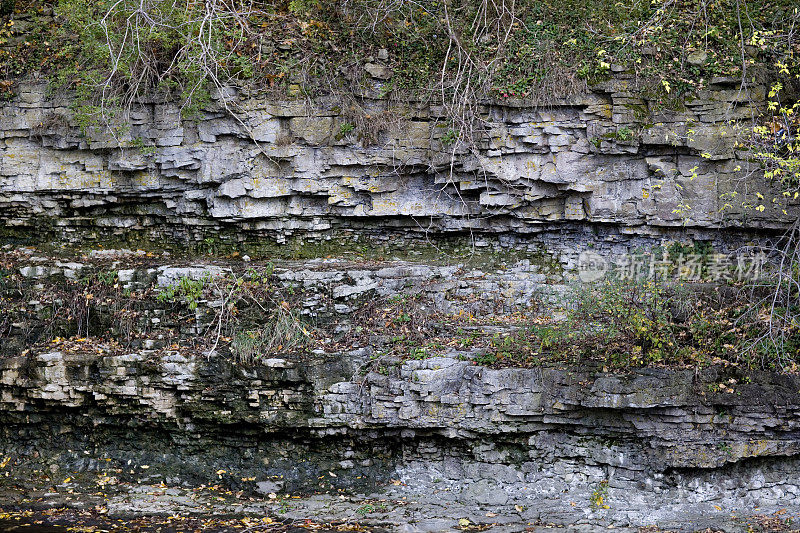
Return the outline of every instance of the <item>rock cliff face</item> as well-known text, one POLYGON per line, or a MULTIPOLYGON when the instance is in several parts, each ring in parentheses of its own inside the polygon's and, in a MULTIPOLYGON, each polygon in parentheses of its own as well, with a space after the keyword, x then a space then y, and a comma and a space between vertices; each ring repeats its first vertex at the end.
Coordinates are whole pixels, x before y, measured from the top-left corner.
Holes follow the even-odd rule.
MULTIPOLYGON (((238 95, 233 116, 218 100, 195 121, 185 121, 171 103, 145 103, 133 110, 126 128, 80 132, 67 101, 47 96, 44 84, 22 83, 17 97, 0 108, 0 242, 99 244, 126 241, 150 248, 229 245, 281 255, 328 256, 377 243, 388 250, 404 250, 414 261, 375 254, 376 264, 352 264, 340 258, 275 264, 279 283, 309 292, 300 307, 308 317, 345 316, 355 328, 354 308, 373 297, 419 295, 436 311, 466 316, 522 312, 563 289, 564 272, 574 271, 578 252, 586 248, 608 255, 693 237, 723 249, 779 232, 787 225, 780 208, 746 212, 724 208, 725 195, 740 188, 742 173, 730 129, 762 107, 765 88, 720 78, 680 111, 658 109, 620 78, 595 86, 592 93, 546 108, 530 108, 516 101, 482 107, 485 130, 472 151, 448 130, 443 109, 365 98, 357 113, 334 101, 275 100, 238 95), (448 251, 452 240, 457 248, 505 250, 468 265, 429 261, 415 245, 448 251)), ((333 491, 324 508, 314 497, 298 500, 296 514, 333 512, 339 488, 392 502, 375 521, 436 531, 456 526, 458 517, 523 525, 536 521, 631 526, 694 527, 730 520, 730 513, 800 511, 800 382, 796 377, 742 372, 733 366, 696 370, 643 370, 617 375, 591 368, 492 369, 475 364, 474 353, 454 349, 427 359, 397 359, 382 367, 374 342, 356 350, 316 351, 303 357, 265 357, 261 367, 235 366, 220 357, 202 357, 155 341, 112 353, 88 350, 68 353, 48 344, 24 353, 26 338, 52 310, 31 299, 0 330, 0 471, 12 464, 19 485, 80 474, 101 475, 102 483, 166 483, 178 488, 219 482, 236 490, 282 495, 266 504, 286 505, 285 493, 333 491)), ((104 266, 125 290, 161 290, 180 278, 225 271, 226 265, 163 265, 138 268, 129 257, 104 266)), ((31 285, 83 278, 88 267, 77 260, 40 257, 26 248, 26 263, 1 272, 31 285)), ((186 338, 198 334, 201 321, 164 325, 164 311, 151 307, 142 319, 152 333, 169 326, 186 338)), ((129 499, 112 503, 120 513, 138 509, 129 499)), ((10 483, 0 482, 0 499, 10 483)))
MULTIPOLYGON (((384 353, 386 341, 372 333, 362 345, 336 351, 322 347, 295 356, 263 354, 257 365, 235 364, 219 353, 207 355, 175 341, 175 335, 186 340, 208 329, 220 302, 201 300, 194 312, 168 312, 173 304, 155 299, 134 319, 133 328, 149 336, 124 347, 107 339, 46 340, 30 347, 16 342, 52 315, 52 304, 26 298, 0 350, 0 474, 0 503, 38 500, 40 505, 97 505, 118 516, 133 512, 210 513, 194 490, 201 486, 221 486, 245 494, 244 500, 215 511, 268 513, 300 519, 355 519, 407 531, 448 531, 462 517, 474 524, 506 524, 500 531, 522 531, 533 522, 689 529, 735 524, 751 515, 781 512, 781 518, 800 516, 800 440, 800 380, 798 376, 746 371, 734 365, 695 369, 642 369, 613 374, 600 368, 545 365, 533 368, 493 368, 480 365, 479 351, 445 345, 416 359, 384 353), (71 500, 57 500, 68 489, 71 500), (148 495, 173 495, 165 501, 148 495)), ((275 263, 278 283, 301 290, 303 314, 342 317, 340 331, 360 325, 355 309, 372 299, 418 296, 420 307, 463 316, 523 313, 546 278, 521 267, 487 272, 409 262, 354 264, 334 259, 275 263)), ((135 258, 124 256, 111 263, 106 250, 79 262, 31 256, 29 251, 12 269, 35 288, 93 276, 97 268, 114 269, 121 289, 142 292, 167 287, 182 277, 201 279, 238 267, 228 262, 134 266, 135 258)), ((104 330, 104 306, 94 308, 104 330)))
MULTIPOLYGON (((347 489, 369 493, 384 485, 383 497, 421 501, 428 517, 454 517, 466 507, 472 517, 492 512, 522 524, 534 521, 692 527, 750 513, 800 509, 797 438, 800 382, 795 378, 753 375, 731 393, 711 392, 711 385, 743 377, 733 370, 714 369, 703 372, 654 370, 620 375, 552 368, 492 370, 452 357, 405 362, 387 374, 357 372, 369 358, 369 350, 344 354, 325 354, 301 362, 275 358, 256 370, 240 370, 221 362, 192 359, 177 353, 159 356, 147 351, 120 356, 70 355, 54 352, 3 361, 0 370, 0 452, 16 459, 15 469, 38 467, 58 478, 71 472, 117 472, 118 481, 143 479, 177 485, 224 482, 239 488, 291 493, 347 489)), ((415 518, 402 509, 383 519, 398 525, 415 518)))
POLYGON ((743 213, 734 206, 721 215, 725 194, 740 188, 742 173, 735 149, 735 125, 763 107, 764 87, 721 77, 679 111, 665 109, 629 87, 631 80, 617 79, 595 86, 592 92, 547 108, 530 108, 518 102, 482 106, 484 127, 471 151, 448 128, 443 108, 364 99, 356 112, 337 101, 272 100, 256 96, 235 99, 235 116, 225 111, 220 100, 195 121, 181 120, 178 108, 170 103, 141 104, 113 134, 91 126, 82 136, 66 100, 47 98, 44 84, 22 83, 18 97, 0 107, 0 211, 6 234, 30 237, 34 231, 80 241, 113 237, 178 243, 220 237, 231 242, 269 238, 273 241, 377 238, 399 233, 409 240, 451 235, 504 236, 503 245, 534 241, 558 248, 565 240, 602 243, 614 240, 635 247, 634 236, 653 240, 689 237, 729 243, 786 226, 779 209, 743 213))

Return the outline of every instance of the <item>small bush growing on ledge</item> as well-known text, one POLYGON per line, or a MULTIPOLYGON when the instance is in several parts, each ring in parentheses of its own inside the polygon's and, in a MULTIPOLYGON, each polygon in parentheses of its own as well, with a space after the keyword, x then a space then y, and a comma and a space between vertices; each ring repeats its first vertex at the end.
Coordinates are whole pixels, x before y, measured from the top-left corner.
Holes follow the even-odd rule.
POLYGON ((168 286, 159 291, 157 295, 157 300, 161 302, 174 302, 178 298, 183 300, 190 310, 196 309, 206 287, 210 281, 210 276, 206 275, 201 279, 197 280, 193 280, 183 275, 176 283, 168 286))
POLYGON ((749 367, 779 370, 796 368, 800 351, 800 327, 794 326, 778 345, 762 342, 769 327, 767 310, 753 312, 750 296, 741 292, 742 287, 720 285, 712 288, 700 283, 696 288, 688 283, 635 279, 609 279, 600 283, 575 286, 568 298, 572 303, 562 320, 533 319, 528 326, 513 334, 495 336, 488 350, 475 360, 480 364, 506 366, 528 366, 551 362, 577 363, 594 361, 610 368, 621 368, 654 365, 702 365, 720 361, 742 363, 749 367))
POLYGON ((564 320, 546 324, 533 324, 528 330, 535 348, 541 353, 560 353, 570 357, 597 359, 611 366, 631 366, 682 361, 687 356, 687 348, 681 346, 681 334, 685 327, 678 319, 682 309, 693 305, 694 296, 679 284, 669 284, 651 280, 628 279, 624 280, 605 280, 597 285, 579 285, 572 290, 573 303, 564 320))

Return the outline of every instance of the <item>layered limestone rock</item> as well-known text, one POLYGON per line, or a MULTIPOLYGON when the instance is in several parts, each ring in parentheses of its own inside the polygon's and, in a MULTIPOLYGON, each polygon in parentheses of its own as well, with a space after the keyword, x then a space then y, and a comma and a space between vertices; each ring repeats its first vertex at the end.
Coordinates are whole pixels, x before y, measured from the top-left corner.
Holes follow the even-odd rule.
MULTIPOLYGON (((523 531, 533 522, 695 529, 758 513, 800 514, 800 446, 796 438, 800 419, 800 380, 796 375, 746 371, 736 365, 683 369, 636 369, 613 374, 586 362, 580 367, 542 365, 532 368, 493 368, 480 365, 482 349, 462 341, 478 331, 491 337, 521 323, 502 319, 533 311, 550 276, 524 259, 493 268, 400 261, 350 262, 339 259, 276 262, 270 266, 272 288, 295 291, 297 313, 322 321, 322 335, 336 337, 369 325, 358 315, 361 307, 417 297, 417 312, 462 317, 454 338, 426 331, 438 344, 412 354, 388 351, 389 331, 366 331, 352 344, 322 342, 294 355, 261 352, 254 364, 232 363, 233 355, 186 341, 208 333, 222 304, 207 290, 192 309, 156 295, 184 279, 205 280, 266 268, 266 263, 216 260, 168 261, 133 252, 102 250, 77 257, 47 257, 28 248, 3 256, 7 301, 15 310, 3 324, 0 375, 0 502, 53 506, 93 504, 125 517, 129 512, 210 513, 192 496, 198 486, 217 486, 243 494, 249 510, 317 520, 349 518, 366 505, 382 510, 371 519, 399 531, 444 531, 456 526, 461 516, 476 524, 503 521, 513 531, 523 531), (62 305, 77 312, 84 304, 96 321, 80 331, 95 338, 54 339, 53 311, 62 305), (138 335, 126 335, 112 318, 110 297, 88 281, 104 275, 108 284, 139 303, 126 326, 138 335), (80 306, 56 288, 68 284, 78 294, 80 306), (146 494, 167 492, 175 498, 153 502, 146 494), (339 496, 362 502, 347 508, 339 496)), ((242 503, 223 512, 243 513, 242 503)), ((399 317, 383 314, 380 323, 399 317)))
MULTIPOLYGON (((15 470, 41 469, 57 477, 70 472, 117 472, 114 478, 173 484, 223 483, 248 490, 296 493, 342 489, 379 493, 373 497, 427 502, 426 518, 449 516, 447 506, 471 506, 473 514, 498 513, 524 524, 532 521, 689 527, 737 514, 800 511, 798 424, 800 382, 794 377, 759 373, 744 375, 733 367, 702 370, 644 370, 618 375, 598 371, 554 368, 494 369, 474 365, 466 352, 421 360, 398 361, 379 373, 370 364, 370 349, 346 353, 321 353, 301 361, 275 357, 252 369, 236 368, 218 359, 195 358, 179 352, 140 351, 118 356, 48 352, 1 361, 0 375, 0 454, 11 457, 15 470)), ((387 521, 401 526, 405 519, 402 510, 387 521)))
MULTIPOLYGON (((138 105, 113 133, 91 126, 82 135, 67 101, 48 97, 44 83, 21 83, 16 98, 0 106, 0 215, 9 235, 29 238, 33 229, 77 241, 112 236, 126 238, 138 234, 157 242, 185 242, 222 234, 235 241, 267 236, 281 243, 288 238, 353 238, 353 234, 383 235, 399 231, 422 238, 452 233, 564 236, 579 235, 582 240, 604 241, 590 235, 595 232, 661 238, 694 237, 720 241, 785 227, 783 206, 742 212, 727 194, 740 188, 743 171, 735 149, 735 122, 758 113, 764 102, 764 87, 721 77, 679 111, 666 109, 629 87, 630 80, 617 79, 594 86, 592 92, 546 108, 533 108, 516 101, 482 106, 484 129, 472 151, 448 127, 444 109, 412 103, 390 106, 384 99, 362 99, 358 119, 338 101, 271 100, 260 96, 225 96, 237 115, 225 111, 221 97, 195 121, 182 120, 175 104, 161 102, 138 105)), ((766 183, 751 187, 769 195, 766 183)))
MULTIPOLYGON (((364 300, 419 294, 436 311, 469 316, 524 312, 563 289, 564 271, 574 271, 582 248, 608 257, 686 237, 704 240, 723 250, 782 230, 798 205, 752 210, 723 209, 742 178, 731 125, 759 111, 765 88, 720 78, 678 112, 642 98, 622 77, 593 87, 592 92, 543 109, 512 101, 482 106, 485 131, 472 151, 450 131, 444 109, 413 103, 389 106, 385 100, 364 98, 357 119, 337 101, 271 100, 260 96, 232 95, 236 117, 224 110, 220 97, 194 121, 182 120, 176 106, 167 102, 142 103, 113 134, 91 127, 81 134, 68 101, 48 96, 44 84, 21 83, 17 98, 0 106, 0 241, 73 243, 131 241, 153 248, 191 244, 273 245, 267 257, 286 255, 281 243, 344 241, 335 254, 315 247, 312 262, 274 262, 276 283, 305 291, 298 312, 313 317, 349 317, 364 300), (466 265, 447 256, 450 236, 460 236, 481 261, 466 265), (352 260, 354 248, 382 242, 375 264, 352 260), (492 246, 507 252, 493 258, 492 246)), ((374 341, 357 350, 317 351, 294 358, 266 354, 259 366, 233 365, 218 354, 194 354, 157 337, 159 327, 190 339, 208 325, 219 302, 204 301, 180 322, 171 323, 158 305, 144 306, 135 326, 155 336, 114 354, 38 347, 21 356, 31 333, 52 315, 52 307, 32 298, 5 328, 0 363, 0 462, 14 467, 14 480, 109 471, 121 481, 190 486, 209 482, 261 493, 352 490, 405 501, 385 522, 397 525, 453 515, 453 507, 485 517, 497 513, 519 524, 534 522, 683 526, 730 516, 730 512, 800 511, 798 427, 800 381, 794 376, 742 372, 735 367, 694 370, 639 370, 619 375, 588 368, 489 368, 474 364, 474 352, 452 350, 420 361, 383 356, 374 341)), ((31 248, 13 275, 30 285, 97 274, 93 259, 125 290, 156 292, 184 277, 195 280, 227 272, 231 265, 192 260, 166 264, 140 264, 130 255, 95 250, 83 258, 52 259, 31 248)), ((767 185, 751 185, 769 198, 767 185)))

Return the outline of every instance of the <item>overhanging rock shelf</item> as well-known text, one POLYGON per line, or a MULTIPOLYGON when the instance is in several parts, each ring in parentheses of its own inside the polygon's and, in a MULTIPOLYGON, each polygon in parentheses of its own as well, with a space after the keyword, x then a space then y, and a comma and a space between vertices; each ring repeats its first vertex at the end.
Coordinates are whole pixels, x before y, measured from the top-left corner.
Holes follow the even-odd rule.
POLYGON ((412 102, 389 107, 386 100, 365 98, 360 104, 376 123, 385 113, 394 117, 364 146, 355 134, 340 134, 347 117, 336 100, 271 100, 256 96, 239 98, 237 120, 225 112, 218 100, 195 121, 181 120, 176 104, 157 102, 136 106, 114 140, 99 128, 82 135, 66 99, 48 98, 43 82, 21 82, 16 98, 0 106, 0 216, 6 237, 26 241, 58 238, 67 242, 124 242, 179 245, 211 239, 229 243, 340 242, 435 242, 453 236, 471 235, 470 244, 494 243, 502 248, 538 244, 555 256, 592 245, 603 253, 613 253, 612 247, 632 249, 668 240, 692 238, 734 245, 783 230, 791 219, 772 206, 762 212, 722 206, 742 182, 731 121, 745 119, 765 106, 765 86, 720 77, 680 110, 663 109, 633 88, 632 81, 622 75, 568 100, 540 109, 510 100, 482 107, 486 130, 473 152, 458 144, 446 146, 443 109, 412 102))
MULTIPOLYGON (((692 370, 644 370, 621 375, 574 369, 489 369, 456 356, 407 361, 387 373, 359 373, 372 354, 366 349, 348 353, 321 354, 301 362, 275 358, 254 369, 235 368, 219 360, 187 357, 177 352, 159 356, 147 350, 120 356, 70 355, 54 352, 4 360, 0 366, 0 453, 12 457, 20 473, 39 469, 56 477, 75 471, 110 471, 121 466, 119 477, 189 485, 220 482, 216 473, 226 472, 226 481, 251 480, 238 486, 295 494, 341 489, 427 503, 430 516, 448 516, 447 505, 471 507, 474 512, 506 513, 522 523, 533 521, 686 527, 738 514, 800 509, 798 422, 800 383, 796 377, 755 374, 734 393, 712 393, 708 384, 727 381, 737 370, 713 368, 697 374, 692 370), (130 465, 150 465, 146 470, 127 476, 130 465)), ((414 520, 399 510, 390 521, 414 520)))

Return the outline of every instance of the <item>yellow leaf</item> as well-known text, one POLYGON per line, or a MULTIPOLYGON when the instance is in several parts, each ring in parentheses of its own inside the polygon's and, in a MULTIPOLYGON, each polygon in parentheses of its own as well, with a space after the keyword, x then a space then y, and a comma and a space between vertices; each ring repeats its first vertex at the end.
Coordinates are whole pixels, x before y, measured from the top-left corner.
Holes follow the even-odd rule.
POLYGON ((471 522, 467 519, 464 518, 460 519, 459 519, 458 523, 460 527, 465 527, 469 526, 471 522))

